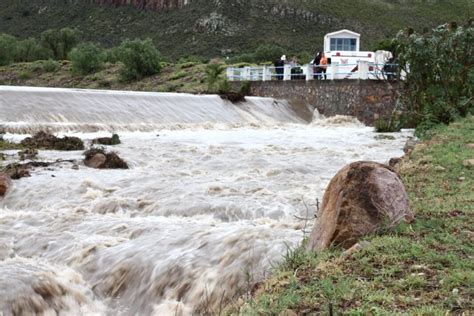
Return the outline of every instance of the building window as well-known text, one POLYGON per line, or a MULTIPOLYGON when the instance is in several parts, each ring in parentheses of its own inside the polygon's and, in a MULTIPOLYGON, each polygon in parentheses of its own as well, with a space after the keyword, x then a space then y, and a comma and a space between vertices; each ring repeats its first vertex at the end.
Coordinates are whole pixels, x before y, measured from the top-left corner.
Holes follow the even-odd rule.
POLYGON ((330 43, 330 50, 333 51, 356 51, 357 47, 357 39, 345 38, 331 38, 330 43))

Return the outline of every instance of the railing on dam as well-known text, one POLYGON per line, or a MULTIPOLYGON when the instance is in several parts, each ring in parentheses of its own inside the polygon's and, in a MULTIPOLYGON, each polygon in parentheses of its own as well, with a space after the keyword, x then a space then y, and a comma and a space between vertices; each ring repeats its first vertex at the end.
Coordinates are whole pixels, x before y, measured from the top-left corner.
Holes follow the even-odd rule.
POLYGON ((230 81, 262 81, 281 80, 285 81, 290 80, 332 80, 349 79, 372 80, 382 80, 395 78, 397 65, 395 64, 377 64, 365 61, 360 61, 353 64, 344 63, 346 64, 333 63, 328 65, 324 68, 313 64, 297 65, 288 64, 280 67, 266 65, 260 66, 251 66, 239 68, 231 67, 227 67, 227 79, 230 81))

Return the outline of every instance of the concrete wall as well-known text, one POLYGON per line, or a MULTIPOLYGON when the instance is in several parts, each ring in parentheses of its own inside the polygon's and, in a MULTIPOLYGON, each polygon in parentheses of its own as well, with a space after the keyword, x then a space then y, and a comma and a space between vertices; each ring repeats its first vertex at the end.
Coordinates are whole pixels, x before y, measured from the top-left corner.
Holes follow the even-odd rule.
POLYGON ((306 111, 300 107, 307 107, 307 112, 310 112, 316 108, 319 112, 327 117, 337 115, 348 115, 357 117, 360 121, 368 125, 372 125, 377 118, 382 117, 386 118, 390 116, 395 106, 397 88, 395 84, 392 86, 385 82, 372 80, 338 80, 334 81, 326 80, 321 81, 278 81, 252 82, 251 91, 253 96, 270 97, 288 100, 302 115, 306 111))

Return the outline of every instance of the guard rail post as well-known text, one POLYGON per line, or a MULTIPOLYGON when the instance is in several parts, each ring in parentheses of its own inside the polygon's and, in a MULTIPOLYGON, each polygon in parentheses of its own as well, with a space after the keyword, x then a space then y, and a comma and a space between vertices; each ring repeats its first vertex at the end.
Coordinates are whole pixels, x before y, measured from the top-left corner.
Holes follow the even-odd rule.
POLYGON ((290 80, 291 80, 291 67, 292 69, 291 65, 287 64, 284 65, 284 69, 283 80, 287 81, 290 80))
POLYGON ((359 79, 362 80, 366 80, 368 79, 369 69, 368 61, 359 61, 358 64, 358 69, 359 79))
POLYGON ((306 81, 309 81, 314 79, 313 66, 312 64, 308 64, 304 66, 306 66, 306 81))

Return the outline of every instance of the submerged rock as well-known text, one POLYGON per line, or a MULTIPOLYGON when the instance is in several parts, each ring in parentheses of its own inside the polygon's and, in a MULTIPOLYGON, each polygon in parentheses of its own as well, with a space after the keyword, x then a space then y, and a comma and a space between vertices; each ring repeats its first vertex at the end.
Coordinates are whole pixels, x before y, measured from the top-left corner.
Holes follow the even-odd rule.
POLYGON ((128 164, 115 153, 113 152, 107 152, 102 148, 92 148, 83 153, 85 154, 84 164, 88 167, 98 169, 129 169, 128 164))
POLYGON ((92 139, 92 144, 109 145, 116 145, 121 144, 121 142, 118 134, 113 134, 112 137, 107 137, 97 138, 93 140, 92 139))
POLYGON ((7 174, 11 179, 16 180, 17 180, 24 177, 30 177, 30 173, 29 172, 32 168, 39 167, 47 167, 51 165, 52 163, 45 162, 41 162, 33 161, 34 162, 22 163, 12 163, 6 166, 3 170, 3 172, 7 174))
POLYGON ((38 153, 37 149, 33 148, 28 148, 19 152, 18 153, 20 160, 31 160, 36 158, 38 154, 38 153))
POLYGON ((332 244, 348 248, 352 246, 362 237, 383 228, 393 226, 402 220, 411 221, 414 217, 409 205, 408 197, 403 184, 396 173, 388 166, 373 162, 355 162, 341 169, 331 181, 328 186, 324 195, 320 213, 313 229, 308 246, 309 250, 318 251, 326 249, 332 244))
POLYGON ((10 189, 12 185, 12 181, 9 175, 5 173, 1 172, 0 173, 0 197, 1 197, 5 196, 10 189))
POLYGON ((67 151, 80 150, 84 150, 84 145, 81 139, 77 137, 67 137, 59 138, 51 134, 44 132, 37 132, 33 137, 29 137, 23 140, 20 144, 25 147, 31 148, 53 150, 62 150, 67 151))

